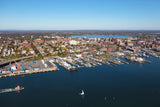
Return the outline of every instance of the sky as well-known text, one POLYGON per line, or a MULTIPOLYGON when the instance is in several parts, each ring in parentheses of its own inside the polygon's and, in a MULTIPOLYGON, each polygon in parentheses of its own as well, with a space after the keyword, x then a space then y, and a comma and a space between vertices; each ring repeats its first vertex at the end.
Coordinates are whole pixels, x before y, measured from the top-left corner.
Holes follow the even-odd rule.
POLYGON ((0 0, 0 30, 160 30, 160 0, 0 0))

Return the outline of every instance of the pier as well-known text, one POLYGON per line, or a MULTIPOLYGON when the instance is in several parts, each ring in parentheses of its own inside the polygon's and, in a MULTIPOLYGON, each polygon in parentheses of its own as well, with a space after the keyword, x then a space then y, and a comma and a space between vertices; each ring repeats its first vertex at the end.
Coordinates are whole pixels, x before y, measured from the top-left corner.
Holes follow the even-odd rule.
MULTIPOLYGON (((119 58, 115 58, 113 57, 107 58, 103 56, 91 55, 84 55, 80 57, 75 56, 77 55, 71 55, 73 56, 69 56, 59 57, 60 56, 55 57, 45 58, 41 60, 32 61, 26 62, 20 61, 22 62, 16 62, 8 65, 4 67, 6 68, 1 68, 0 73, 0 78, 2 77, 6 77, 22 75, 33 74, 45 72, 54 71, 60 70, 59 69, 55 63, 57 63, 61 66, 65 68, 66 70, 71 71, 75 71, 79 69, 77 68, 86 67, 95 67, 104 64, 110 67, 114 67, 121 64, 130 64, 126 61, 120 60, 119 58)), ((144 62, 151 63, 151 61, 144 60, 140 61, 142 60, 139 61, 144 62)), ((30 57, 23 57, 25 58, 18 59, 16 60, 21 60, 27 58, 32 58, 30 57)), ((127 57, 127 59, 131 59, 127 57)), ((137 61, 135 60, 137 63, 138 61, 137 59, 137 61)), ((6 62, 9 63, 9 62, 10 61, 6 62)))
POLYGON ((15 74, 8 73, 6 74, 0 75, 0 78, 5 77, 17 76, 24 75, 33 74, 46 72, 57 71, 59 70, 58 67, 53 67, 51 68, 45 68, 38 70, 33 70, 25 72, 23 71, 19 71, 19 73, 15 74))

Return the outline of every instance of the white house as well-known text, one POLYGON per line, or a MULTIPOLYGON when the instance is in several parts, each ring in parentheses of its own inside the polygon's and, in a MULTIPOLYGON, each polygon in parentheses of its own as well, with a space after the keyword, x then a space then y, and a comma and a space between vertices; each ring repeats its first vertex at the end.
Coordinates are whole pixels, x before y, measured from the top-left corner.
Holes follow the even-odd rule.
POLYGON ((71 45, 77 45, 77 41, 75 40, 70 40, 69 43, 71 45))

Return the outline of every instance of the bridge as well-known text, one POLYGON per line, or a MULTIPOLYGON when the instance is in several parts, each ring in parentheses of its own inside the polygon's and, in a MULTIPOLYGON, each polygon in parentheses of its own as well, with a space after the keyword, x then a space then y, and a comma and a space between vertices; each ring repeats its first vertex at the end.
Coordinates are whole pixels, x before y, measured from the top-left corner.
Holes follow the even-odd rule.
POLYGON ((0 67, 2 67, 9 64, 10 63, 12 63, 16 61, 21 61, 21 60, 33 58, 35 55, 31 56, 23 57, 19 58, 10 60, 2 62, 0 62, 0 67))

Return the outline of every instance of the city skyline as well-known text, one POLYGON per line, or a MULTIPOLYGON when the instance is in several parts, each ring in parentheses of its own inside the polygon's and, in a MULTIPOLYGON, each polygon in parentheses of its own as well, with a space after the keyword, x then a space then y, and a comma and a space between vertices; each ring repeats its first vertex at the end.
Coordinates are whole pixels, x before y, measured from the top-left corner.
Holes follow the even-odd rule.
POLYGON ((158 11, 160 10, 160 7, 158 7, 160 3, 158 0, 143 0, 139 1, 137 0, 133 1, 125 0, 116 0, 112 1, 106 0, 102 0, 98 1, 94 0, 66 0, 68 1, 62 0, 33 0, 35 1, 29 0, 25 1, 15 0, 0 0, 1 4, 0 11, 1 15, 0 20, 0 30, 160 30, 160 23, 158 11))

